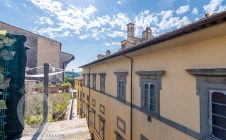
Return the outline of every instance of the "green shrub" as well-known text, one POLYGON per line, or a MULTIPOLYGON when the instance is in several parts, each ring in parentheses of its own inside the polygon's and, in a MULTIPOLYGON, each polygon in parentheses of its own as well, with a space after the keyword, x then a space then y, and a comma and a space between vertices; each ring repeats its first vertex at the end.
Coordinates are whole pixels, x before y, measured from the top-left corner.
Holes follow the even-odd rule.
POLYGON ((65 83, 61 84, 61 88, 71 88, 71 83, 67 82, 69 83, 65 83))

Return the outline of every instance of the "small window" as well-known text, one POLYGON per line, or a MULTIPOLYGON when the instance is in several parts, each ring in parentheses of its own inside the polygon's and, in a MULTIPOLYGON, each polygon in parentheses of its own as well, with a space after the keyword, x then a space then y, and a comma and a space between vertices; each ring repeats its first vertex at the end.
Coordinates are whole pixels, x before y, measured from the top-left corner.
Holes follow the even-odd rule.
POLYGON ((85 79, 86 77, 84 73, 83 76, 83 85, 86 85, 86 80, 85 79))
POLYGON ((117 77, 117 98, 122 101, 125 101, 126 99, 126 84, 127 80, 126 82, 127 78, 128 72, 115 72, 115 74, 117 77))
POLYGON ((211 137, 219 138, 223 140, 223 139, 225 140, 226 138, 226 92, 219 92, 215 91, 217 92, 210 92, 209 97, 210 97, 209 112, 209 121, 210 133, 211 137))
POLYGON ((102 140, 104 140, 104 132, 105 126, 104 121, 100 116, 99 118, 99 134, 102 140))
POLYGON ((90 76, 91 75, 87 74, 87 82, 86 86, 89 87, 90 87, 90 76))
POLYGON ((92 114, 92 125, 94 129, 95 127, 95 111, 93 109, 92 114))
POLYGON ((92 84, 93 82, 92 87, 94 89, 96 89, 96 74, 93 74, 93 80, 92 84))
POLYGON ((141 109, 149 115, 152 116, 157 117, 159 116, 160 108, 160 98, 161 82, 161 78, 165 73, 165 71, 139 71, 135 73, 140 77, 140 78, 141 100, 141 109))
POLYGON ((100 90, 101 92, 105 92, 105 74, 100 74, 100 90))
POLYGON ((126 84, 125 80, 118 80, 118 84, 117 82, 118 86, 117 91, 118 89, 117 93, 119 94, 117 94, 119 99, 124 100, 125 100, 126 96, 126 84))

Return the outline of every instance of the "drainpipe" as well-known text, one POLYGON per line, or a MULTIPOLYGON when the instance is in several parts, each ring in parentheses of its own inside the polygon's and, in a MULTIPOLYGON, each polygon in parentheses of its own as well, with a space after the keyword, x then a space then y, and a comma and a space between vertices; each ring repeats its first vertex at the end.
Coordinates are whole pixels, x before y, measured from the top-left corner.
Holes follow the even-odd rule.
POLYGON ((130 90, 131 94, 130 92, 131 97, 130 106, 130 119, 131 123, 130 121, 131 125, 130 130, 131 131, 130 134, 131 140, 133 140, 132 136, 133 130, 133 94, 131 93, 133 93, 132 89, 133 79, 133 72, 132 74, 133 70, 133 59, 130 57, 124 54, 122 55, 130 60, 130 66, 131 64, 130 71, 131 71, 130 74, 131 79, 130 84, 130 90))

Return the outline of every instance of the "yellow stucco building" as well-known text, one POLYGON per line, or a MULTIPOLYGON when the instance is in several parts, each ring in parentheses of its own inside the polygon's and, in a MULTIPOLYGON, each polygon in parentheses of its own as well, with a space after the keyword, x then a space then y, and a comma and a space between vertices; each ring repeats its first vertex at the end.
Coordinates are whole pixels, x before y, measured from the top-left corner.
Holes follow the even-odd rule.
MULTIPOLYGON (((81 98, 82 111, 85 115, 89 123, 90 130, 95 140, 198 140, 213 140, 226 139, 226 39, 226 10, 224 12, 207 17, 176 30, 150 39, 137 44, 128 46, 115 53, 82 66, 83 70, 83 85, 81 93, 81 98)), ((125 40, 122 44, 125 45, 125 40)))

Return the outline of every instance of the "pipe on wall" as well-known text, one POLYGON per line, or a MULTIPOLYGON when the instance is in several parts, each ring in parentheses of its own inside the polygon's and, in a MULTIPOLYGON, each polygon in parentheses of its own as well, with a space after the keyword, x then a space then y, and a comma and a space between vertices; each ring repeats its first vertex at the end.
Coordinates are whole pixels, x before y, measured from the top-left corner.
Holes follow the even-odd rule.
POLYGON ((131 98, 130 105, 130 123, 131 124, 130 131, 130 136, 131 140, 133 140, 132 134, 133 132, 133 92, 132 88, 133 82, 133 59, 130 57, 124 54, 122 55, 130 60, 130 78, 131 76, 130 85, 130 93, 131 91, 130 96, 131 97, 130 100, 131 98))

